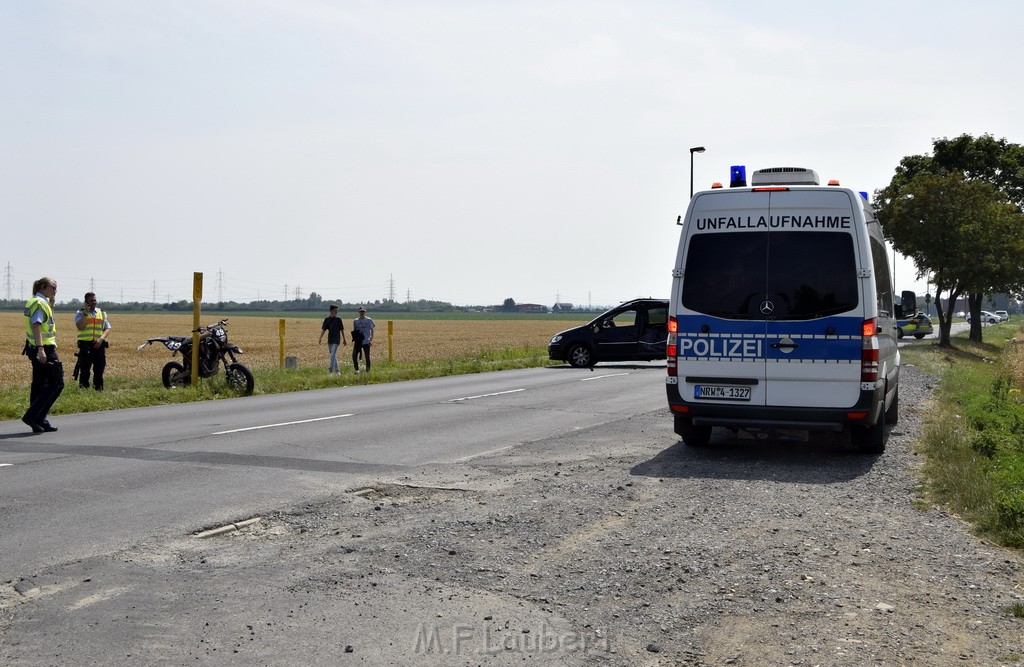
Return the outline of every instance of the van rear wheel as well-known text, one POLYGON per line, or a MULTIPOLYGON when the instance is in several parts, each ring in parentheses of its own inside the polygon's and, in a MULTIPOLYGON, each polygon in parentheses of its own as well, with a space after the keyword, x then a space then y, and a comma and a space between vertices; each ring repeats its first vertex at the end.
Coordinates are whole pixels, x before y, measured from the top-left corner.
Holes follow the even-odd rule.
POLYGON ((680 435, 685 445, 691 447, 704 447, 709 444, 712 431, 712 426, 697 426, 692 423, 691 419, 680 415, 675 415, 675 432, 680 435))
POLYGON ((851 441, 853 446, 858 452, 866 454, 882 454, 885 450, 887 439, 887 431, 884 417, 879 419, 877 423, 871 426, 857 426, 851 427, 851 441))
POLYGON ((894 425, 898 424, 899 418, 899 389, 897 385, 892 402, 888 409, 885 412, 885 423, 889 425, 894 425))

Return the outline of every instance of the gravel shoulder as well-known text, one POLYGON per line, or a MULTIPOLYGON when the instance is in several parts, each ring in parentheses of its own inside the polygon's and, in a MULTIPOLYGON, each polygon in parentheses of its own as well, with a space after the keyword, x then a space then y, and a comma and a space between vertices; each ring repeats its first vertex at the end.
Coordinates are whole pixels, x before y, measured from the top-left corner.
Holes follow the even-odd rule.
POLYGON ((919 433, 934 381, 913 367, 904 367, 900 420, 882 457, 855 455, 840 438, 819 436, 807 442, 755 441, 716 431, 711 447, 696 450, 680 444, 664 407, 642 416, 515 447, 456 467, 425 468, 398 478, 367 480, 365 485, 300 507, 264 513, 259 523, 216 537, 168 536, 115 553, 0 582, 0 662, 7 665, 160 663, 164 664, 508 665, 529 662, 548 665, 1023 665, 1024 622, 1004 610, 1024 600, 1024 561, 1019 554, 979 541, 962 522, 920 499, 913 442, 919 433))

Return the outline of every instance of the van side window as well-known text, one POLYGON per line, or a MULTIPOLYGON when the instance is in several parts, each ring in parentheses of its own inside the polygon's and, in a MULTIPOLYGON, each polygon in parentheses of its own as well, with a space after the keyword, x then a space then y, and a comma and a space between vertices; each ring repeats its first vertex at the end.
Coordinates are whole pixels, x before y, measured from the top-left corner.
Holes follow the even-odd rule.
POLYGON ((682 285, 682 306, 693 311, 728 319, 773 319, 806 320, 833 315, 854 309, 859 303, 857 276, 853 237, 846 232, 774 231, 758 232, 697 234, 691 237, 682 285), (768 315, 761 312, 762 303, 768 301, 773 309, 768 315))
POLYGON ((884 244, 875 238, 870 238, 873 266, 873 272, 876 291, 877 309, 880 315, 893 316, 893 303, 892 282, 888 260, 888 256, 884 244))

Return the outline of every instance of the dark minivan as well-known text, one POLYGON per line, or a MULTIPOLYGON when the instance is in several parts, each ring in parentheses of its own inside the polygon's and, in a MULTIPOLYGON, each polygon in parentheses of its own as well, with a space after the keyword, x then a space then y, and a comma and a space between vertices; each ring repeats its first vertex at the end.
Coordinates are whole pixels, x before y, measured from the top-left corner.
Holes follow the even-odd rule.
POLYGON ((559 361, 566 361, 574 367, 589 367, 599 362, 612 361, 639 361, 662 360, 666 358, 668 300, 662 299, 643 298, 625 302, 599 316, 588 324, 557 333, 548 344, 549 359, 559 361))

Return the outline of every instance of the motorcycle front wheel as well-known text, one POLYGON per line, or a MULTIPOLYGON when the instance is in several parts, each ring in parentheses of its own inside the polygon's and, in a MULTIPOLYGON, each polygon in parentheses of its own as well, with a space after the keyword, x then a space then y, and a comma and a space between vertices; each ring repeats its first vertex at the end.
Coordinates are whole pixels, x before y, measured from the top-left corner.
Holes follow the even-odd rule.
POLYGON ((254 390, 254 378, 250 370, 245 366, 239 363, 231 363, 226 370, 226 379, 229 386, 237 392, 247 396, 252 394, 254 390))
POLYGON ((165 388, 170 388, 182 386, 186 386, 190 384, 190 375, 185 372, 184 366, 180 363, 175 361, 171 361, 164 366, 162 372, 162 380, 165 388))

